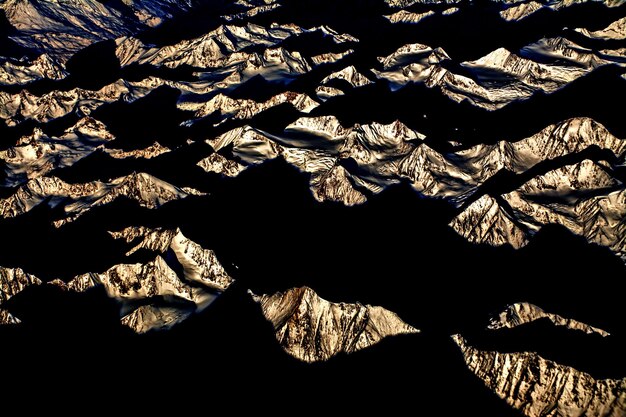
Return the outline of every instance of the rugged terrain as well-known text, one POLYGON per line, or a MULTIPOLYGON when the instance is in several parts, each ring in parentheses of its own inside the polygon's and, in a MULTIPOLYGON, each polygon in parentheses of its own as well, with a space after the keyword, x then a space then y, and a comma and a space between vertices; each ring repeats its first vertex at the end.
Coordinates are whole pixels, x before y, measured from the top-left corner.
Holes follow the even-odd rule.
POLYGON ((626 94, 626 5, 621 1, 529 1, 323 0, 179 1, 5 0, 0 7, 0 229, 6 242, 0 254, 0 333, 3 349, 3 383, 20 392, 67 400, 69 392, 93 385, 90 395, 73 395, 74 399, 117 398, 103 382, 115 378, 133 384, 127 394, 139 405, 157 404, 156 392, 198 408, 197 393, 224 401, 229 393, 241 397, 232 407, 260 410, 328 412, 328 404, 337 404, 337 412, 398 412, 413 407, 424 415, 541 416, 626 416, 624 298, 615 283, 626 271, 626 131, 621 103, 626 94), (62 387, 61 374, 74 382, 62 387))

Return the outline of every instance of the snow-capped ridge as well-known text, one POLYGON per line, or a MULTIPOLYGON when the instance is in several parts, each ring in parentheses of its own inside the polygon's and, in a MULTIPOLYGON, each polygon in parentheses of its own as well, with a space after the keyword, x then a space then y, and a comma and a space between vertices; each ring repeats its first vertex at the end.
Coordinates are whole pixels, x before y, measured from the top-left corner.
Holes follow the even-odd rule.
POLYGON ((340 353, 350 353, 364 349, 379 342, 386 337, 402 334, 420 333, 417 329, 405 323, 394 313, 381 307, 367 305, 329 302, 320 297, 309 287, 301 287, 270 295, 255 295, 251 293, 254 300, 259 303, 266 319, 273 324, 276 334, 276 338, 284 350, 291 355, 306 362, 325 361, 340 353))

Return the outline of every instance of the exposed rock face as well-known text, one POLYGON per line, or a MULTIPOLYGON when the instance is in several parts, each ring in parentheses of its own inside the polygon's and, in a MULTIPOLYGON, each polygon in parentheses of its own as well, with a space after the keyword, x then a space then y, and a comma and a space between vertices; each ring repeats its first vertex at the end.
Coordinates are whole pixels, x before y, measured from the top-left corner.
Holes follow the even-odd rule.
MULTIPOLYGON (((257 216, 256 207, 237 207, 237 195, 224 188, 257 186, 257 178, 234 181, 217 176, 235 177, 251 166, 279 157, 305 174, 277 185, 290 187, 305 177, 315 201, 358 205, 395 184, 408 183, 422 196, 450 203, 442 217, 465 239, 478 244, 524 246, 544 225, 556 224, 626 259, 626 192, 623 182, 626 150, 617 110, 587 91, 600 84, 598 91, 614 93, 595 77, 582 78, 604 66, 603 74, 622 74, 626 65, 625 20, 599 7, 583 7, 558 16, 559 27, 548 28, 549 15, 586 0, 494 0, 490 3, 455 0, 380 0, 363 3, 362 11, 325 1, 311 7, 305 2, 276 0, 202 1, 201 15, 184 16, 163 29, 142 31, 195 6, 197 0, 111 0, 1 0, 0 40, 0 110, 0 132, 7 137, 0 145, 0 228, 16 246, 4 255, 11 265, 47 260, 71 238, 88 251, 101 241, 108 221, 98 222, 101 210, 94 210, 88 220, 60 230, 40 230, 25 224, 31 216, 62 226, 90 210, 123 198, 151 209, 201 192, 183 186, 202 182, 211 196, 150 213, 140 227, 135 212, 120 220, 125 229, 113 232, 98 260, 116 259, 97 268, 82 265, 79 276, 64 275, 45 284, 78 293, 101 287, 118 308, 120 322, 137 333, 168 329, 206 308, 235 282, 214 251, 201 246, 209 240, 195 222, 222 221, 212 239, 225 238, 218 253, 247 259, 240 283, 254 277, 247 250, 259 250, 254 244, 235 245, 247 228, 231 224, 246 211, 257 216), (580 45, 562 37, 539 39, 520 49, 484 48, 485 33, 464 34, 483 7, 487 26, 503 29, 502 40, 510 48, 535 33, 566 33, 560 22, 580 21, 579 11, 602 10, 574 35, 580 45), (496 137, 503 125, 499 116, 517 126, 539 126, 529 138, 496 137), (469 56, 461 62, 438 46, 421 44, 420 37, 438 40, 436 30, 446 30, 440 44, 469 56), (67 62, 86 46, 105 40, 102 56, 88 63, 91 48, 75 58, 76 68, 67 62), (318 19, 316 6, 332 12, 320 19, 362 36, 362 40, 311 21, 318 19), (558 117, 528 110, 535 98, 543 110, 556 101, 558 117), (429 87, 427 103, 413 87, 397 92, 412 82, 429 87), (117 80, 102 75, 100 64, 112 65, 117 80), (286 21, 300 10, 311 10, 311 16, 293 16, 303 27, 286 21), (167 170, 168 183, 152 176, 167 170), (196 177, 198 166, 214 175, 196 177), (559 118, 590 114, 610 129, 587 117, 559 118), (9 259, 23 247, 29 253, 9 259), (118 142, 110 132, 124 131, 118 142), (11 236, 22 225, 24 236, 11 236)), ((456 335, 467 365, 491 390, 529 417, 626 416, 626 380, 601 380, 530 352, 508 353, 480 351, 456 335)), ((253 295, 284 351, 303 362, 317 362, 364 349, 389 336, 419 332, 383 307, 326 301, 306 286, 275 294, 253 295)), ((530 303, 516 303, 494 316, 485 332, 491 337, 499 331, 541 319, 578 332, 603 336, 602 344, 621 337, 618 325, 605 330, 546 311, 530 303)), ((399 192, 356 209, 355 221, 324 225, 320 232, 334 231, 347 237, 373 212, 372 218, 391 224, 368 226, 385 239, 411 219, 399 192)), ((16 293, 43 282, 19 268, 0 268, 0 324, 19 325, 16 293)), ((312 214, 330 220, 350 217, 352 210, 329 205, 312 214)), ((381 266, 398 253, 391 242, 374 262, 381 266)), ((422 245, 441 226, 425 227, 422 245)), ((624 5, 624 0, 599 0, 608 7, 624 5)), ((621 92, 623 80, 617 76, 615 87, 621 92)), ((298 201, 306 214, 310 201, 298 201)), ((429 254, 441 247, 439 237, 429 254)))
MULTIPOLYGON (((222 157, 217 157, 230 175, 240 172, 244 166, 280 156, 300 169, 312 174, 312 183, 317 180, 316 175, 331 171, 340 160, 353 159, 359 166, 359 173, 353 172, 335 173, 375 193, 402 179, 410 179, 416 189, 423 194, 451 199, 455 204, 463 202, 483 183, 499 171, 504 169, 517 173, 523 173, 538 163, 582 151, 593 145, 609 150, 620 158, 626 150, 626 142, 613 136, 602 126, 590 119, 577 117, 546 128, 537 134, 514 143, 503 141, 493 145, 479 145, 449 154, 441 154, 420 141, 425 136, 408 128, 400 122, 384 125, 376 123, 345 128, 333 116, 304 117, 289 125, 281 136, 271 135, 250 127, 238 128, 208 141, 216 151, 231 145, 237 160, 225 165, 222 157)), ((346 191, 351 185, 340 178, 335 184, 346 191)), ((214 172, 220 166, 211 164, 207 158, 207 167, 214 172)))
POLYGON ((337 43, 354 42, 358 40, 348 35, 341 35, 331 29, 325 27, 313 28, 308 30, 292 24, 285 25, 273 24, 268 28, 258 25, 250 23, 243 26, 231 25, 223 25, 203 36, 190 40, 186 40, 174 45, 158 48, 146 45, 136 38, 121 38, 117 40, 117 55, 122 65, 126 66, 132 64, 147 64, 172 68, 184 65, 202 69, 219 68, 223 69, 233 65, 244 64, 247 60, 254 59, 255 54, 243 52, 246 48, 263 46, 271 48, 276 46, 287 38, 304 33, 319 32, 330 37, 337 43))
POLYGON ((65 78, 67 74, 63 67, 46 54, 43 54, 31 61, 24 58, 19 60, 5 59, 0 59, 0 85, 8 86, 25 85, 34 81, 43 79, 58 80, 65 78))
POLYGON ((437 87, 444 95, 457 102, 467 101, 476 106, 490 110, 496 110, 516 101, 527 99, 537 92, 551 93, 599 67, 610 64, 623 66, 624 55, 622 50, 607 50, 597 54, 566 39, 559 37, 541 40, 525 47, 517 55, 506 49, 500 48, 477 60, 459 64, 471 71, 472 77, 456 74, 445 68, 441 63, 452 59, 440 48, 435 49, 421 44, 413 44, 405 45, 389 56, 379 59, 384 66, 382 71, 372 69, 378 78, 389 81, 391 89, 398 89, 410 83, 419 83, 431 88, 437 87), (497 81, 507 79, 506 84, 497 81))
POLYGON ((502 18, 508 21, 518 21, 523 19, 531 15, 542 8, 543 6, 540 2, 533 1, 526 3, 522 3, 508 8, 500 12, 502 18))
POLYGON ((118 232, 111 232, 112 236, 117 239, 123 239, 136 245, 126 255, 130 255, 141 249, 162 253, 171 248, 184 270, 184 279, 194 281, 206 286, 217 290, 224 291, 232 284, 233 280, 226 272, 218 260, 214 252, 203 248, 183 235, 180 229, 169 230, 165 229, 151 229, 143 227, 130 227, 118 232))
POLYGON ((121 323, 131 329, 136 333, 142 334, 154 330, 166 330, 183 321, 191 315, 192 311, 183 310, 179 308, 161 307, 156 307, 152 305, 145 305, 138 308, 121 319, 121 323))
POLYGON ((523 246, 529 237, 546 224, 560 224, 576 234, 583 236, 589 241, 608 247, 623 258, 626 248, 624 238, 625 234, 626 192, 622 184, 608 175, 601 167, 589 160, 580 163, 560 168, 534 178, 523 185, 519 189, 503 195, 497 199, 486 195, 470 205, 458 216, 451 223, 452 228, 472 242, 494 245, 509 244, 516 248, 523 246))
POLYGON ((322 299, 309 287, 291 289, 283 293, 253 297, 261 306, 264 315, 274 326, 277 339, 285 351, 296 358, 308 362, 325 361, 340 353, 352 353, 377 343, 385 337, 401 334, 419 333, 419 331, 403 322, 396 314, 381 307, 360 304, 334 303, 322 299))
POLYGON ((132 102, 147 95, 151 91, 166 83, 162 80, 155 78, 148 78, 138 82, 130 82, 123 80, 119 80, 96 91, 75 88, 67 91, 57 90, 38 96, 24 90, 16 94, 11 94, 4 92, 0 92, 0 118, 5 120, 6 125, 15 126, 26 120, 32 120, 43 123, 60 118, 74 112, 80 116, 88 116, 94 110, 102 105, 122 100, 126 102, 132 102))
POLYGON ((311 57, 311 62, 315 65, 320 65, 332 63, 336 62, 353 53, 355 51, 351 49, 338 53, 326 53, 318 55, 311 57))
POLYGON ((246 26, 224 25, 196 39, 186 40, 174 45, 158 48, 145 45, 139 40, 135 38, 122 38, 118 39, 117 55, 122 65, 126 66, 132 64, 147 64, 172 68, 182 65, 187 65, 198 68, 215 68, 244 62, 251 54, 243 53, 235 54, 247 48, 253 46, 263 46, 272 47, 292 35, 302 33, 303 29, 295 25, 273 25, 268 28, 248 23, 246 26))
POLYGON ((269 12, 277 8, 281 7, 281 5, 276 3, 268 4, 262 6, 254 7, 244 12, 223 16, 224 20, 228 22, 247 18, 252 17, 269 12))
POLYGON ((442 1, 432 0, 384 0, 386 4, 393 8, 406 8, 418 4, 423 4, 427 5, 444 3, 442 4, 456 4, 461 2, 461 0, 446 0, 442 1))
POLYGON ((243 99, 233 99, 221 94, 217 95, 207 102, 197 106, 185 106, 185 110, 195 110, 195 116, 197 119, 186 123, 190 125, 197 120, 209 115, 220 114, 222 122, 231 119, 250 119, 256 115, 270 108, 286 103, 290 104, 296 109, 304 113, 308 113, 318 106, 319 104, 303 93, 286 92, 275 96, 264 102, 260 103, 253 100, 243 99))
POLYGON ((194 1, 188 0, 181 1, 159 0, 149 2, 131 1, 120 2, 117 6, 95 0, 41 1, 19 0, 7 0, 0 6, 4 11, 10 24, 18 30, 18 35, 14 36, 13 40, 24 47, 47 52, 61 60, 66 60, 79 50, 95 42, 131 34, 144 28, 158 25, 164 20, 189 8, 194 1))
POLYGON ((526 232, 515 220, 512 214, 511 214, 501 207, 497 200, 488 195, 484 195, 473 203, 449 224, 456 231, 471 242, 476 243, 488 243, 492 245, 498 245, 509 244, 517 249, 528 243, 526 232))
MULTIPOLYGON (((167 329, 183 321, 195 312, 203 310, 234 282, 217 259, 214 252, 206 249, 185 237, 179 229, 151 229, 144 227, 130 227, 121 231, 110 233, 113 237, 134 245, 128 252, 127 257, 140 250, 158 253, 152 261, 145 263, 117 264, 103 272, 92 272, 79 275, 67 282, 57 279, 51 281, 46 285, 52 285, 68 291, 84 292, 97 286, 103 286, 108 296, 120 302, 122 312, 127 311, 121 318, 122 323, 138 333, 144 333, 151 330, 167 329), (181 275, 161 255, 172 251, 182 271, 181 275)), ((0 267, 0 305, 30 285, 42 285, 41 280, 21 270, 0 267)), ((0 324, 17 324, 20 320, 0 308, 0 324)))
POLYGON ((214 153, 200 161, 197 165, 206 171, 221 174, 228 177, 234 177, 238 175, 247 167, 235 161, 230 160, 219 154, 214 153))
POLYGON ((89 287, 101 284, 105 286, 109 295, 122 301, 137 300, 148 302, 155 297, 174 297, 171 303, 147 304, 140 306, 122 318, 122 323, 138 333, 144 333, 151 330, 167 329, 183 321, 195 312, 203 310, 233 283, 233 279, 228 275, 213 252, 186 238, 179 229, 152 229, 144 227, 130 227, 121 231, 110 233, 115 239, 122 239, 133 245, 126 255, 131 255, 140 249, 161 254, 172 251, 182 270, 182 276, 176 272, 158 255, 154 261, 147 264, 117 265, 102 274, 86 274, 75 278, 69 284, 70 289, 81 291, 89 287))
POLYGON ((19 268, 8 268, 0 267, 0 305, 12 297, 17 294, 30 285, 39 285, 42 283, 40 279, 32 275, 25 272, 19 268))
MULTIPOLYGON (((620 160, 626 150, 626 143, 610 134, 603 126, 588 118, 576 118, 551 126, 532 136, 514 143, 503 141, 493 145, 479 145, 450 154, 440 154, 418 140, 424 137, 401 124, 356 126, 350 129, 343 128, 334 117, 301 118, 286 128, 284 136, 271 136, 250 127, 233 130, 209 142, 216 151, 230 145, 237 160, 229 161, 222 156, 211 156, 200 163, 206 170, 230 176, 236 175, 249 165, 280 156, 303 171, 311 173, 311 190, 317 200, 341 201, 349 205, 363 203, 366 198, 361 189, 376 193, 404 178, 411 179, 416 190, 426 195, 447 199, 460 206, 489 179, 502 170, 522 174, 541 163, 581 152, 593 145, 608 150, 620 160), (358 163, 359 172, 350 172, 338 162, 349 158, 358 163)), ((531 179, 516 190, 497 196, 483 195, 464 209, 450 224, 455 230, 472 242, 496 245, 509 244, 516 248, 524 246, 532 234, 548 223, 560 224, 593 242, 607 246, 620 255, 624 254, 623 185, 610 174, 611 164, 585 160, 551 170, 531 179)))
POLYGON ((555 11, 569 7, 576 4, 580 4, 595 1, 601 3, 605 6, 610 8, 614 7, 618 7, 624 3, 623 0, 562 0, 558 1, 543 2, 531 1, 503 1, 502 3, 510 4, 511 6, 499 13, 506 21, 518 21, 523 19, 542 9, 555 11))
POLYGON ((78 276, 68 284, 70 289, 79 290, 87 289, 82 283, 89 282, 104 286, 109 296, 122 300, 143 299, 159 296, 173 296, 196 303, 200 303, 204 295, 198 290, 184 284, 176 274, 161 257, 157 256, 155 260, 145 264, 124 264, 116 265, 102 273, 91 273, 78 276))
POLYGON ((575 30, 588 37, 593 39, 608 40, 621 40, 626 39, 626 16, 612 23, 604 29, 595 31, 590 31, 584 28, 579 28, 575 30))
POLYGON ((116 159, 121 159, 132 158, 136 159, 141 158, 146 159, 150 159, 172 151, 168 148, 163 146, 157 142, 145 148, 128 151, 124 151, 119 149, 107 149, 105 150, 107 154, 116 159))
MULTIPOLYGON (((543 8, 555 10, 563 9, 572 5, 590 2, 597 2, 602 4, 607 7, 618 7, 625 2, 622 0, 567 0, 547 1, 539 2, 524 0, 491 0, 492 3, 499 3, 505 6, 510 6, 505 10, 509 10, 512 8, 520 8, 527 5, 534 8, 536 4, 543 8)), ((460 0, 446 0, 441 2, 434 0, 385 0, 386 4, 393 8, 406 8, 418 4, 422 5, 447 4, 458 4, 463 2, 460 0)), ((510 21, 515 19, 506 19, 510 21)))
POLYGON ((45 203, 52 208, 60 206, 64 208, 64 217, 55 222, 55 226, 61 226, 76 219, 87 211, 94 207, 105 205, 123 196, 134 200, 143 207, 154 209, 170 201, 183 198, 193 194, 201 194, 195 190, 178 188, 145 173, 137 173, 124 177, 120 177, 108 183, 98 181, 82 184, 70 184, 54 177, 43 177, 35 178, 19 188, 12 196, 0 200, 0 216, 5 218, 16 217, 29 211, 40 204, 45 203))
MULTIPOLYGON (((344 128, 332 115, 299 119, 287 127, 281 136, 271 135, 251 127, 237 128, 207 142, 217 151, 230 145, 236 160, 229 160, 220 155, 212 155, 198 164, 207 170, 233 177, 250 165, 280 156, 301 170, 311 174, 311 190, 318 201, 339 201, 351 206, 367 201, 363 189, 374 194, 403 179, 409 179, 421 194, 447 199, 460 207, 488 180, 502 170, 522 175, 541 163, 581 152, 593 146, 610 151, 620 161, 626 151, 626 142, 615 137, 601 125, 588 118, 574 118, 546 128, 533 136, 513 143, 504 141, 491 145, 479 145, 453 153, 441 154, 420 141, 424 136, 398 122, 387 125, 374 124, 344 128), (351 172, 339 162, 348 158, 357 163, 358 171, 351 172)), ((498 196, 482 195, 468 206, 449 224, 460 234, 472 242, 496 245, 509 244, 516 248, 524 246, 530 237, 546 224, 560 224, 590 241, 608 247, 621 256, 625 253, 624 202, 624 185, 611 174, 614 164, 584 160, 573 164, 551 169, 530 179, 518 188, 498 196)))
POLYGON ((383 16, 392 23, 411 23, 413 24, 418 23, 424 19, 435 14, 433 11, 430 11, 422 13, 417 13, 409 12, 405 10, 401 10, 391 15, 383 16))
POLYGON ((588 334, 598 334, 604 337, 609 336, 609 332, 575 320, 566 318, 556 314, 546 312, 538 306, 525 302, 508 305, 505 310, 494 316, 491 320, 488 328, 494 330, 505 328, 512 328, 541 319, 546 318, 556 325, 565 327, 569 329, 582 331, 588 334))
POLYGON ((328 84, 331 80, 343 80, 350 84, 354 88, 360 87, 371 84, 373 82, 363 75, 353 66, 349 66, 339 71, 333 73, 329 75, 322 80, 320 84, 324 85, 328 84))
POLYGON ((597 380, 590 375, 572 368, 549 361, 532 352, 510 353, 502 353, 491 351, 482 351, 472 347, 459 335, 454 335, 453 339, 461 350, 466 363, 470 370, 501 398, 528 417, 568 416, 617 417, 626 415, 626 380, 605 379, 597 380))
POLYGON ((39 128, 31 135, 21 138, 17 145, 0 152, 0 160, 5 162, 4 168, 6 175, 2 185, 8 187, 14 187, 34 178, 40 177, 55 169, 70 166, 79 160, 91 154, 100 146, 114 139, 113 135, 108 132, 104 124, 89 117, 80 120, 76 125, 69 129, 60 137, 49 137, 39 128))
POLYGON ((0 309, 0 325, 9 325, 20 324, 21 322, 19 319, 6 310, 2 309, 0 309))
POLYGON ((412 148, 407 142, 424 137, 399 122, 383 125, 376 123, 364 126, 356 126, 350 129, 343 128, 337 119, 331 116, 323 116, 312 118, 302 118, 289 125, 281 137, 272 136, 251 127, 237 128, 207 142, 217 151, 227 146, 232 146, 234 155, 239 159, 229 164, 224 162, 222 157, 210 157, 200 162, 200 166, 212 172, 223 166, 225 170, 222 174, 231 176, 241 171, 243 167, 280 156, 301 170, 311 174, 311 189, 315 198, 320 201, 339 201, 349 205, 363 203, 367 199, 357 188, 363 187, 373 192, 380 192, 384 186, 399 181, 390 177, 392 167, 387 167, 391 160, 396 159, 409 152, 412 148), (372 177, 360 178, 356 177, 339 164, 340 159, 352 158, 371 172, 372 177), (216 159, 220 164, 213 164, 216 159))

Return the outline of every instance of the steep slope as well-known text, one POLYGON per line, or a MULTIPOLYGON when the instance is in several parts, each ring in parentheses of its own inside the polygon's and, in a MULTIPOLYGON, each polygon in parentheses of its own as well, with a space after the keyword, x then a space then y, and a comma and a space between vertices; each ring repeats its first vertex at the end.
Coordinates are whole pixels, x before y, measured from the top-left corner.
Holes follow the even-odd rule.
MULTIPOLYGON (((621 159, 626 149, 626 143, 614 136, 599 124, 588 118, 574 118, 546 128, 531 137, 513 143, 505 141, 492 145, 479 145, 443 155, 420 141, 426 137, 397 121, 386 125, 375 123, 344 128, 334 116, 303 117, 289 125, 281 135, 272 135, 251 127, 237 128, 207 142, 217 151, 231 146, 236 160, 225 162, 223 156, 210 156, 201 163, 210 171, 216 172, 222 169, 230 176, 237 175, 247 164, 254 164, 280 156, 303 171, 311 173, 312 190, 319 200, 324 200, 325 193, 318 193, 315 185, 324 180, 319 176, 328 174, 339 165, 333 175, 340 175, 325 187, 332 195, 339 196, 358 186, 375 193, 404 179, 409 179, 416 190, 425 195, 448 199, 459 205, 476 191, 478 187, 503 169, 521 174, 541 163, 581 152, 592 146, 608 150, 621 159), (355 161, 359 169, 347 169, 343 161, 355 161)), ((360 197, 349 201, 353 203, 366 200, 360 197)), ((335 196, 332 201, 343 201, 335 196)))
POLYGON ((559 315, 547 312, 535 305, 525 302, 508 305, 502 312, 493 317, 490 321, 488 328, 494 330, 505 328, 512 328, 538 320, 545 318, 549 319, 553 323, 558 326, 563 326, 569 329, 582 331, 588 334, 592 334, 596 333, 605 337, 610 335, 606 331, 578 321, 573 319, 565 318, 559 315))
POLYGON ((477 60, 459 63, 468 70, 470 76, 455 73, 448 69, 451 58, 440 48, 435 49, 421 44, 407 44, 388 56, 379 58, 383 66, 382 70, 372 69, 378 78, 389 82, 391 88, 396 90, 410 83, 423 84, 430 88, 437 88, 447 97, 457 102, 467 101, 473 105, 489 110, 496 110, 504 107, 515 101, 526 100, 538 92, 549 94, 554 92, 599 67, 610 64, 623 66, 624 54, 622 50, 605 50, 595 53, 564 38, 559 37, 542 39, 521 49, 518 55, 504 48, 500 48, 477 60))
POLYGON ((492 351, 481 351, 472 347, 459 335, 454 335, 453 339, 461 350, 466 363, 471 371, 499 396, 512 406, 521 411, 528 417, 538 417, 558 415, 567 416, 579 415, 599 417, 617 417, 626 414, 626 380, 605 379, 597 380, 587 374, 542 358, 534 353, 528 352, 504 354, 492 351))
POLYGON ((38 51, 45 52, 61 61, 67 60, 76 52, 92 43, 134 33, 144 28, 157 26, 165 20, 190 8, 194 2, 193 0, 176 1, 168 0, 160 0, 148 2, 131 1, 117 2, 104 2, 93 0, 85 0, 55 1, 45 2, 26 0, 7 0, 1 6, 9 22, 19 33, 11 38, 20 45, 38 51))
POLYGON ((32 135, 22 137, 17 145, 0 152, 0 160, 5 162, 4 170, 6 175, 2 185, 6 187, 14 187, 27 181, 47 174, 54 169, 70 166, 81 159, 89 155, 102 145, 114 139, 113 135, 108 132, 104 124, 94 119, 87 117, 82 119, 75 125, 69 129, 60 137, 49 137, 40 129, 35 129, 32 135))
POLYGON ((147 174, 143 173, 135 173, 128 176, 115 179, 108 183, 98 181, 81 184, 70 184, 54 177, 41 177, 33 179, 17 189, 13 195, 0 200, 0 216, 7 218, 15 217, 24 214, 40 204, 45 204, 51 208, 63 207, 63 216, 53 223, 58 227, 74 220, 92 208, 108 204, 120 197, 127 197, 137 202, 140 206, 148 208, 156 208, 170 201, 201 193, 192 189, 181 189, 147 174))
POLYGON ((40 285, 42 280, 26 272, 19 268, 8 268, 0 267, 0 304, 5 302, 12 297, 20 292, 25 288, 31 285, 40 285))
POLYGON ((19 86, 28 84, 41 79, 60 80, 64 78, 68 75, 64 68, 52 58, 45 54, 43 54, 32 60, 25 58, 18 59, 4 58, 0 58, 0 86, 19 86))
POLYGON ((596 244, 608 247, 623 258, 626 248, 624 238, 625 191, 622 183, 610 176, 603 167, 589 160, 585 160, 577 164, 565 166, 536 177, 525 183, 518 189, 503 195, 499 201, 486 195, 471 204, 449 224, 453 229, 472 242, 496 245, 509 244, 517 248, 525 244, 529 236, 535 233, 545 224, 558 224, 596 244))
POLYGON ((606 40, 622 40, 626 39, 626 17, 624 17, 610 24, 610 25, 603 29, 595 31, 590 31, 584 28, 577 28, 576 31, 588 37, 593 39, 606 40))
POLYGON ((276 332, 276 338, 286 352, 299 359, 308 362, 324 361, 341 353, 349 353, 366 348, 389 336, 403 334, 418 333, 418 330, 403 322, 396 314, 381 307, 360 304, 334 303, 322 299, 309 287, 291 289, 274 295, 252 296, 260 305, 267 320, 271 322, 276 332))
POLYGON ((130 227, 118 232, 111 232, 112 237, 116 239, 123 239, 128 243, 136 244, 127 253, 128 257, 140 249, 163 253, 172 250, 183 268, 184 274, 184 279, 195 282, 216 290, 224 291, 232 284, 233 280, 226 272, 218 260, 214 252, 203 248, 183 235, 180 229, 169 230, 165 229, 151 229, 143 227, 130 227))
MULTIPOLYGON (((111 234, 114 239, 123 239, 132 246, 126 255, 129 256, 139 250, 157 254, 150 262, 140 263, 117 264, 102 272, 91 272, 78 275, 67 282, 57 279, 50 281, 47 285, 59 287, 64 290, 81 293, 96 287, 103 287, 107 295, 119 302, 121 323, 138 333, 143 333, 154 330, 168 329, 186 319, 195 312, 202 311, 233 283, 233 279, 228 275, 213 252, 186 238, 179 229, 152 229, 144 227, 131 227, 111 234), (170 252, 174 254, 175 262, 164 260, 170 252)), ((20 269, 5 268, 0 267, 0 305, 31 285, 42 285, 42 281, 20 269)), ((11 313, 0 308, 0 324, 19 324, 19 319, 15 318, 11 313)))

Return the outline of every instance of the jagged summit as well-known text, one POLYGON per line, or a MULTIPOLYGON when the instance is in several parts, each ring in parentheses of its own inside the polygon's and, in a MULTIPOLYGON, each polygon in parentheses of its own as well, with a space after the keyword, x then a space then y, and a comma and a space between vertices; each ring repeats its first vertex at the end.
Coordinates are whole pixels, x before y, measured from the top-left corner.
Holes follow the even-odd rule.
POLYGON ((519 188, 503 195, 497 199, 486 195, 471 204, 449 224, 453 229, 472 242, 489 244, 497 246, 505 244, 518 248, 526 244, 529 238, 545 224, 558 224, 596 244, 608 247, 618 255, 623 257, 626 249, 624 238, 625 191, 622 183, 613 178, 600 166, 588 159, 579 163, 554 170, 534 178, 524 184, 519 188))
POLYGON ((5 243, 0 262, 0 325, 4 358, 3 379, 16 386, 12 366, 22 375, 64 375, 89 387, 93 376, 117 381, 129 364, 139 379, 131 392, 137 399, 156 385, 142 383, 143 376, 168 384, 208 375, 238 375, 237 393, 246 394, 247 383, 271 393, 263 401, 281 398, 282 409, 293 411, 309 398, 325 412, 372 413, 370 397, 380 399, 388 414, 407 413, 415 403, 424 414, 548 417, 593 416, 622 417, 626 401, 620 358, 624 337, 616 278, 623 275, 626 256, 625 134, 619 103, 625 91, 624 0, 499 0, 487 1, 381 0, 303 1, 293 0, 180 1, 90 0, 6 0, 0 4, 0 228, 5 243), (358 300, 382 304, 432 329, 423 334, 388 309, 362 304, 358 300), (76 376, 67 369, 74 361, 81 370, 76 376))
POLYGON ((309 287, 292 289, 272 295, 253 296, 254 300, 260 304, 264 315, 272 324, 276 332, 276 338, 286 352, 295 357, 307 362, 325 361, 340 353, 352 353, 377 343, 386 337, 401 334, 419 333, 418 330, 400 320, 396 314, 381 307, 367 305, 329 302, 321 298, 309 287))
POLYGON ((565 416, 580 414, 601 417, 616 417, 626 413, 626 380, 612 379, 597 380, 587 373, 547 360, 532 352, 510 353, 502 353, 491 351, 482 351, 470 346, 462 336, 456 335, 452 338, 461 350, 468 368, 492 390, 509 404, 529 417, 545 417, 557 414, 565 416))
POLYGON ((626 17, 624 17, 610 24, 610 25, 603 29, 595 31, 590 31, 585 28, 577 28, 576 31, 588 37, 593 39, 606 40, 622 40, 626 39, 626 17))
POLYGON ((218 260, 214 252, 203 248, 183 235, 180 229, 169 230, 163 229, 151 229, 143 227, 130 227, 121 231, 110 233, 114 238, 127 240, 125 241, 136 245, 128 251, 128 256, 141 249, 164 253, 171 249, 183 267, 185 279, 197 282, 203 285, 217 290, 224 291, 232 284, 233 280, 226 272, 218 260))
POLYGON ((146 28, 156 26, 175 15, 187 10, 196 2, 192 0, 177 1, 167 0, 158 0, 149 2, 133 1, 117 2, 121 7, 105 2, 94 0, 43 1, 21 0, 6 0, 1 6, 10 24, 18 30, 18 35, 11 37, 19 45, 47 53, 62 61, 67 60, 76 52, 92 43, 134 33, 146 28))
POLYGON ((521 49, 518 55, 502 47, 474 61, 461 62, 460 65, 470 70, 472 77, 457 73, 441 64, 451 59, 443 50, 420 44, 406 44, 390 55, 379 59, 383 65, 383 70, 372 69, 378 78, 389 82, 392 89, 398 89, 410 83, 423 84, 430 88, 438 88, 444 95, 457 102, 467 101, 475 106, 489 110, 500 109, 515 101, 528 99, 538 92, 550 94, 598 68, 607 65, 623 66, 623 53, 619 50, 602 51, 598 53, 580 46, 562 37, 542 39, 521 49))
POLYGON ((29 211, 36 206, 44 203, 52 208, 60 206, 64 208, 65 216, 54 222, 55 226, 61 226, 66 223, 74 220, 92 208, 108 204, 122 196, 132 199, 143 207, 154 209, 170 201, 200 194, 197 190, 179 188, 144 173, 133 173, 133 174, 115 179, 108 183, 97 181, 81 184, 69 184, 55 177, 39 177, 31 180, 22 186, 11 196, 0 200, 0 215, 5 218, 16 217, 29 211))
POLYGON ((590 334, 598 334, 604 337, 611 335, 607 331, 573 319, 569 319, 553 313, 549 313, 534 304, 524 302, 508 305, 503 311, 498 314, 494 315, 489 324, 488 329, 495 330, 506 328, 512 328, 538 320, 546 318, 556 325, 565 327, 569 329, 581 331, 590 334))
POLYGON ((312 173, 312 189, 316 198, 355 202, 365 202, 364 196, 353 186, 353 182, 376 193, 388 186, 408 178, 417 191, 426 195, 449 199, 452 203, 460 205, 479 189, 481 185, 502 170, 523 174, 538 164, 584 151, 592 146, 608 150, 618 158, 623 158, 626 146, 624 141, 612 135, 606 128, 589 118, 573 118, 548 127, 534 135, 513 143, 505 141, 492 145, 478 145, 452 153, 441 154, 421 141, 426 137, 397 121, 387 125, 376 123, 345 128, 335 116, 302 117, 289 125, 281 135, 271 135, 251 127, 237 128, 209 141, 216 151, 232 144, 234 160, 227 162, 223 156, 210 156, 199 164, 216 173, 222 168, 227 176, 237 175, 247 166, 280 156, 303 171, 312 173), (338 161, 353 159, 359 166, 359 172, 351 172, 343 167, 336 167, 338 161), (332 171, 332 179, 324 185, 324 193, 316 189, 318 175, 332 171))
MULTIPOLYGON (((90 272, 78 275, 67 282, 57 279, 50 281, 47 285, 57 286, 67 291, 84 292, 98 286, 104 287, 107 295, 120 303, 121 322, 138 333, 144 333, 151 330, 166 329, 183 321, 193 313, 204 309, 232 284, 233 280, 226 272, 213 252, 186 238, 179 229, 152 229, 144 227, 131 227, 111 234, 114 239, 124 239, 127 243, 137 245, 128 250, 127 257, 141 249, 155 254, 152 260, 145 263, 117 264, 102 272, 90 272), (172 251, 182 271, 182 275, 176 271, 171 262, 164 259, 168 251, 172 251), (163 299, 171 301, 164 304, 163 299), (159 303, 152 304, 159 298, 159 303)), ((18 268, 13 269, 0 267, 0 305, 30 285, 42 285, 42 281, 18 268)), ((0 308, 0 324, 15 324, 20 321, 0 308)))

